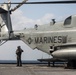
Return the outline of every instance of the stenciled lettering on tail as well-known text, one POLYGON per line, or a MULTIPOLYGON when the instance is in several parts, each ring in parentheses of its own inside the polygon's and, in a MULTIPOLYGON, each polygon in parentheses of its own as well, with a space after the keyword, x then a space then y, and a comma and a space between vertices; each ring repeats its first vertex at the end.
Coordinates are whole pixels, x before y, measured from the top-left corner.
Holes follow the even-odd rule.
POLYGON ((48 36, 50 37, 31 37, 33 38, 29 37, 27 40, 28 44, 32 44, 30 43, 34 42, 34 44, 41 44, 54 43, 67 43, 67 36, 50 36, 52 37, 48 36))

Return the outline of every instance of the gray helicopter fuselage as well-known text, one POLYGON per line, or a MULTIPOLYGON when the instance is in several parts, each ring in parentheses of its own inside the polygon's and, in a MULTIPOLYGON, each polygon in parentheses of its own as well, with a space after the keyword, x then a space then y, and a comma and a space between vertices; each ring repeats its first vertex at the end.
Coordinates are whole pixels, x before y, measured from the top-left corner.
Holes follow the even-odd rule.
POLYGON ((65 52, 65 51, 70 52, 72 52, 73 49, 73 51, 72 55, 75 54, 74 58, 75 56, 76 58, 76 54, 75 51, 76 53, 75 47, 76 49, 76 24, 75 26, 76 22, 76 16, 71 16, 67 18, 66 17, 65 21, 56 23, 55 24, 51 23, 46 25, 35 25, 35 27, 33 28, 26 29, 22 31, 21 30, 19 34, 19 30, 18 32, 14 32, 15 35, 20 35, 20 39, 30 47, 33 49, 37 48, 37 49, 52 55, 56 57, 58 57, 58 54, 59 56, 58 52, 59 53, 58 51, 62 50, 61 51, 60 55, 61 54, 59 57, 63 57, 61 58, 65 57, 63 58, 68 58, 68 56, 65 56, 69 54, 68 53, 66 54, 65 52), (62 56, 63 52, 66 55, 62 56), (70 48, 70 50, 67 49, 70 48))

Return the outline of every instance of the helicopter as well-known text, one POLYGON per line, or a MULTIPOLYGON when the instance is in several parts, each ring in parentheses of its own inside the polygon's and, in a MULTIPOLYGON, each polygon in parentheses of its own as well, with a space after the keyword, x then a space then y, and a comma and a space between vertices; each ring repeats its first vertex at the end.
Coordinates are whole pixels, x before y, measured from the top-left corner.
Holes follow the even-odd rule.
POLYGON ((13 31, 12 27, 11 18, 10 16, 12 13, 14 11, 24 4, 49 4, 47 3, 52 4, 56 3, 54 4, 60 3, 58 4, 65 3, 76 3, 76 1, 60 1, 44 2, 27 2, 27 0, 24 0, 20 3, 11 3, 10 0, 9 1, 8 3, 1 3, 0 8, 0 45, 1 45, 10 40, 21 40, 31 48, 33 49, 37 49, 42 51, 48 54, 53 56, 53 58, 57 58, 66 59, 68 60, 68 64, 66 65, 70 65, 69 64, 74 67, 76 67, 75 62, 76 64, 76 24, 75 26, 76 22, 76 15, 74 15, 67 17, 64 21, 60 22, 56 22, 55 19, 54 20, 53 18, 51 23, 47 25, 43 25, 41 26, 36 24, 34 27, 35 28, 31 28, 19 31, 13 31), (11 4, 18 4, 15 8, 11 9, 9 8, 11 8, 11 4))

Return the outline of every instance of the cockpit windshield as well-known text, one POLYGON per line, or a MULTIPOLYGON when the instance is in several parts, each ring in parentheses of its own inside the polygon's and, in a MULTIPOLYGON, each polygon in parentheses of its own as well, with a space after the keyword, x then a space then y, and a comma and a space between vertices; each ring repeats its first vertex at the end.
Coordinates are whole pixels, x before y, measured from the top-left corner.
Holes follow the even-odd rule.
POLYGON ((69 17, 65 19, 64 23, 65 27, 66 25, 70 25, 71 23, 71 19, 72 19, 70 15, 69 17))

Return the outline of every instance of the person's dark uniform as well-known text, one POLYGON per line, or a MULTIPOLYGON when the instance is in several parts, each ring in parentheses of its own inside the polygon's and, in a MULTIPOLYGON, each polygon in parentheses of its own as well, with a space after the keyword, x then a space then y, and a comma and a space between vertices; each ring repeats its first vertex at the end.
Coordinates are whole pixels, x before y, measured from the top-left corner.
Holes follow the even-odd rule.
POLYGON ((18 46, 16 51, 17 59, 17 66, 22 66, 21 55, 23 51, 20 46, 18 46))

